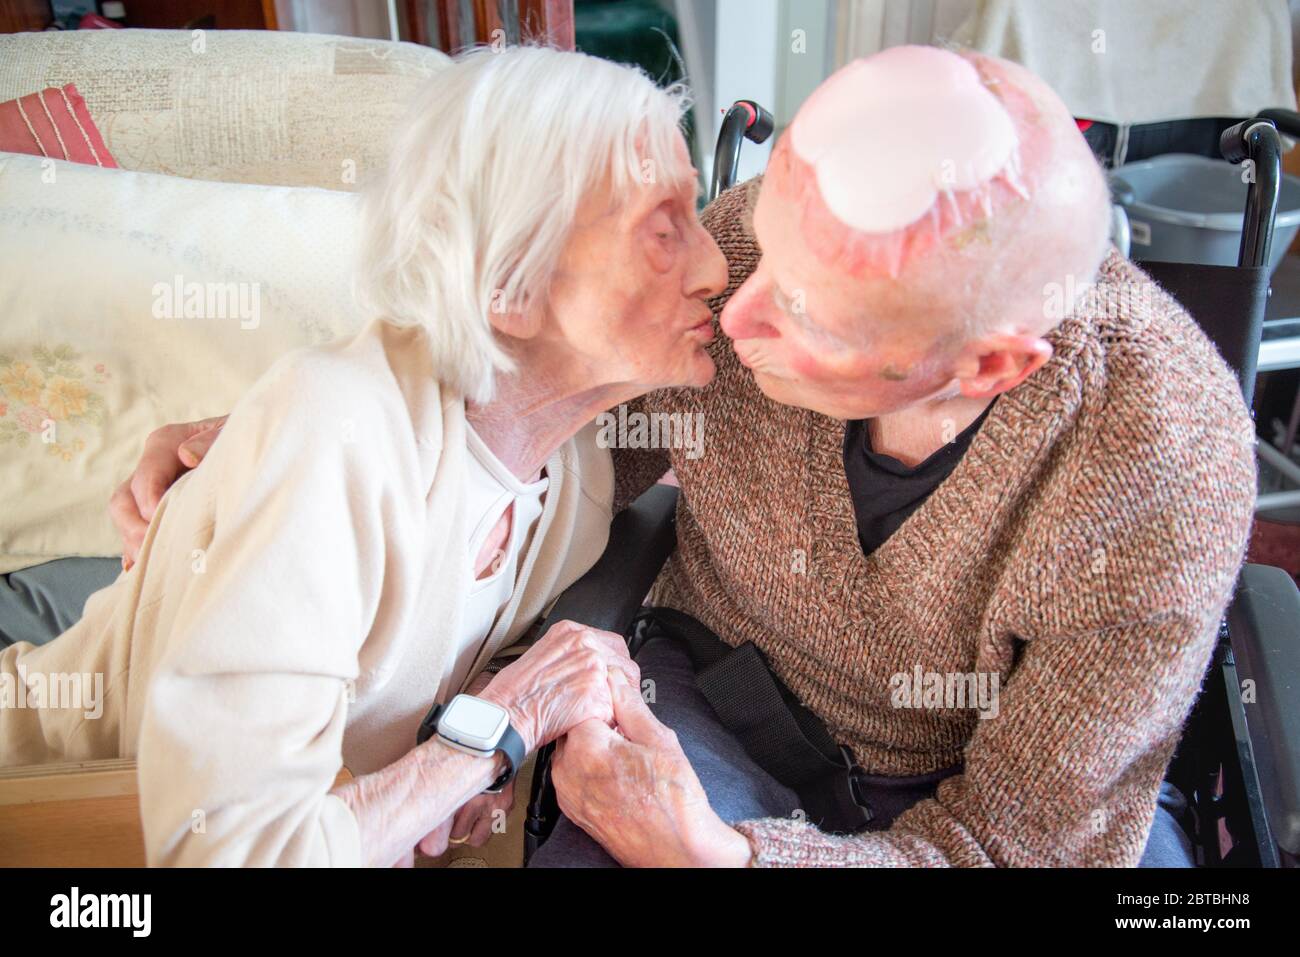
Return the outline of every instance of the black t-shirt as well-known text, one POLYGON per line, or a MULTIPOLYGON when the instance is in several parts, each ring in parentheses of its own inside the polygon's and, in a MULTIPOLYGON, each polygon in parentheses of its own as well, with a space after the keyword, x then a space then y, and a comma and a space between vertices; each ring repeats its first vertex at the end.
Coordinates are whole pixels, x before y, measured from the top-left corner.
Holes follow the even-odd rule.
POLYGON ((846 428, 844 447, 844 466, 852 497, 860 543, 865 555, 869 555, 882 545, 952 472, 995 403, 990 403, 983 413, 952 441, 915 467, 908 467, 895 458, 874 452, 871 447, 867 420, 850 421, 846 428))

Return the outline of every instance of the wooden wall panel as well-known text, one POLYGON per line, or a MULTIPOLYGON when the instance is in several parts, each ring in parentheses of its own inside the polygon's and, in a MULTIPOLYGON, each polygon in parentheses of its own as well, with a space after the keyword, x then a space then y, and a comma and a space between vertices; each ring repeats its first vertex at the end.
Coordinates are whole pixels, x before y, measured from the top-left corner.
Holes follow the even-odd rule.
POLYGON ((51 6, 46 0, 0 0, 0 33, 10 33, 43 30, 52 20, 51 6))

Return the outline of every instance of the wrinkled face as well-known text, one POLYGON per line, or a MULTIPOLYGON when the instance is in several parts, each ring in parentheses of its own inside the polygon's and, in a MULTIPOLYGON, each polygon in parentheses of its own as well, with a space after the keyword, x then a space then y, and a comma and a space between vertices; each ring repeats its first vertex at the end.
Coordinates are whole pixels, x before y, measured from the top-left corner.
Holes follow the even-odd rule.
POLYGON ((762 255, 758 267, 732 296, 721 315, 721 324, 742 364, 750 368, 760 389, 776 402, 808 408, 839 419, 866 418, 902 409, 943 389, 950 381, 941 352, 936 349, 938 316, 930 315, 922 298, 898 296, 898 285, 885 278, 865 282, 827 264, 811 250, 795 204, 780 185, 782 143, 775 152, 753 213, 752 228, 762 255))
POLYGON ((644 178, 657 180, 638 185, 627 202, 613 203, 608 194, 594 195, 580 206, 575 227, 551 286, 552 334, 563 339, 565 352, 590 369, 593 384, 632 383, 642 391, 671 385, 704 386, 716 371, 704 347, 713 338, 712 315, 705 301, 725 289, 727 278, 726 258, 695 215, 697 183, 684 140, 678 138, 676 174, 644 178))

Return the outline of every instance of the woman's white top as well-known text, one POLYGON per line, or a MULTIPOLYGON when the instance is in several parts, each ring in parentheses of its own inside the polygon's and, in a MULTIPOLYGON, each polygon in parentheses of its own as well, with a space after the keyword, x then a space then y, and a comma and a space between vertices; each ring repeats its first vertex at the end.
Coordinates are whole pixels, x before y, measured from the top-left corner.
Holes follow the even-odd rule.
POLYGON ((511 599, 516 587, 521 556, 527 552, 543 508, 543 498, 550 482, 545 476, 532 483, 522 483, 500 462, 468 423, 465 436, 468 449, 465 508, 470 530, 466 559, 470 567, 470 579, 474 578, 475 562, 489 535, 507 509, 514 507, 508 539, 492 558, 483 577, 473 581, 466 596, 459 645, 454 664, 439 689, 438 700, 445 703, 464 685, 484 643, 511 599))

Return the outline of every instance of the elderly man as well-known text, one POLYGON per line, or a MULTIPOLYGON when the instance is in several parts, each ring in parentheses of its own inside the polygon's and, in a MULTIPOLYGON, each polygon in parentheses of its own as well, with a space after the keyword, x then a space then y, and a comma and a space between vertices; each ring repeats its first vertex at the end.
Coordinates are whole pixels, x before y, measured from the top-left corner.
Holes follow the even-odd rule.
MULTIPOLYGON (((777 146, 765 178, 724 193, 703 217, 730 262, 730 286, 713 306, 730 343, 709 347, 718 374, 707 388, 657 390, 633 404, 632 411, 703 414, 704 450, 615 450, 618 500, 625 505, 672 466, 680 482, 676 551, 661 579, 638 657, 645 696, 612 674, 615 728, 590 720, 570 731, 558 749, 553 774, 565 815, 535 864, 980 866, 1169 864, 1187 858, 1172 817, 1156 805, 1164 773, 1207 665, 1246 543, 1254 496, 1252 427, 1233 376, 1192 319, 1106 244, 1107 194, 1101 173, 1058 97, 1021 67, 991 58, 907 46, 849 65, 818 88, 777 146), (852 770, 858 820, 826 827, 850 781, 827 773, 824 792, 789 786, 780 747, 756 757, 696 686, 697 650, 717 635, 719 647, 757 648, 777 690, 787 689, 789 717, 813 741, 821 734, 852 770), (965 678, 975 700, 950 700, 965 678)), ((144 462, 133 483, 148 508, 174 465, 144 462)), ((734 689, 733 707, 761 697, 754 686, 734 689)), ((213 437, 207 429, 187 452, 195 456, 213 437)))
MULTIPOLYGON (((1058 97, 1020 66, 930 48, 896 48, 844 68, 815 92, 775 149, 764 180, 736 186, 704 216, 730 263, 730 288, 714 303, 732 347, 713 348, 719 374, 707 389, 652 392, 639 409, 703 413, 707 439, 702 457, 620 449, 615 458, 621 497, 628 501, 671 464, 681 484, 675 550, 655 600, 694 617, 732 646, 749 642, 864 770, 857 784, 876 816, 859 833, 832 836, 805 820, 808 803, 751 760, 692 686, 690 658, 668 637, 648 641, 638 659, 662 722, 627 688, 615 697, 619 733, 592 721, 571 732, 560 747, 553 773, 563 811, 622 864, 953 866, 1172 864, 1181 857, 1174 820, 1162 809, 1151 834, 1162 778, 1207 665, 1246 543, 1255 493, 1251 424, 1232 374, 1190 317, 1106 245, 1107 196, 1103 178, 1058 97), (929 693, 931 676, 974 675, 994 699, 961 707, 929 693)), ((564 821, 536 858, 539 864, 598 863, 602 858, 564 821)))

